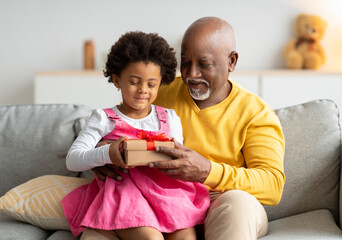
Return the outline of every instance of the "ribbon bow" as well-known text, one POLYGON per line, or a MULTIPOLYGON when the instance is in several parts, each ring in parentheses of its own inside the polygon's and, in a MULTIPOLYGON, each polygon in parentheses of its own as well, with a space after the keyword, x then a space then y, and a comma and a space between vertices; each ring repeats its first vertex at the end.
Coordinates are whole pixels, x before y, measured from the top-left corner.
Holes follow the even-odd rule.
POLYGON ((151 135, 146 132, 143 130, 141 130, 136 136, 141 139, 146 140, 147 148, 147 150, 155 150, 155 142, 153 141, 170 141, 170 137, 169 139, 165 133, 164 133, 157 135, 151 135))

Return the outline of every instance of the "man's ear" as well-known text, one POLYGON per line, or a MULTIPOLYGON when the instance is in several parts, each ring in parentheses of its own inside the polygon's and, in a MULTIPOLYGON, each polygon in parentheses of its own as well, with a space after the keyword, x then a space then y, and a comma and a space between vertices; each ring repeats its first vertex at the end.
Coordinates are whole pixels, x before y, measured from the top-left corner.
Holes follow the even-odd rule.
POLYGON ((228 58, 229 62, 228 69, 229 72, 233 72, 236 66, 238 59, 238 53, 236 51, 232 51, 229 56, 229 60, 228 58))
POLYGON ((120 87, 119 79, 117 75, 113 74, 112 75, 112 80, 115 86, 119 89, 120 87))

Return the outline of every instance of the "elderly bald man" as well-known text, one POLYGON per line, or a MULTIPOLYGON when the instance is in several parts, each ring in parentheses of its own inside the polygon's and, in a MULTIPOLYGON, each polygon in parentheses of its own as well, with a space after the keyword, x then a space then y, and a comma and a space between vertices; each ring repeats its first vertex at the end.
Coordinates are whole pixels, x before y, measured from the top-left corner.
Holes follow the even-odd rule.
MULTIPOLYGON (((211 194, 211 203, 204 226, 205 239, 209 240, 232 239, 240 240, 247 239, 256 239, 263 236, 267 233, 268 220, 263 205, 276 205, 280 201, 285 181, 283 162, 284 154, 284 138, 279 120, 271 108, 261 99, 248 91, 236 82, 229 78, 230 73, 234 71, 238 58, 236 50, 235 36, 232 26, 222 19, 215 17, 206 17, 196 20, 186 31, 183 38, 181 50, 181 77, 177 77, 171 85, 161 87, 155 104, 168 108, 173 108, 181 119, 183 128, 184 146, 177 143, 175 149, 160 147, 155 150, 171 155, 174 160, 162 162, 152 163, 149 167, 156 167, 166 174, 180 180, 205 183, 211 194)), ((93 169, 98 177, 104 179, 104 176, 117 177, 112 171, 108 171, 109 166, 93 169)))

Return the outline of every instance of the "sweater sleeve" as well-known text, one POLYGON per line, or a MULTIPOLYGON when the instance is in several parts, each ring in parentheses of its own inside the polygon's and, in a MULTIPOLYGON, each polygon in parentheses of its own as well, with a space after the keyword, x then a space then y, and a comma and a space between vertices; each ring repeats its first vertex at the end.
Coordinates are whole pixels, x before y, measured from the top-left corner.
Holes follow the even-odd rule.
POLYGON ((251 121, 245 134, 245 141, 242 148, 242 153, 245 160, 245 167, 235 167, 228 164, 212 162, 212 168, 209 175, 204 183, 209 186, 211 190, 224 192, 233 189, 243 190, 255 196, 262 204, 271 205, 275 205, 280 202, 285 181, 283 162, 284 154, 284 138, 279 121, 275 114, 270 110, 261 114, 251 121))
POLYGON ((67 168, 71 171, 83 171, 91 169, 98 166, 102 166, 106 164, 110 164, 111 162, 109 155, 109 144, 95 149, 96 144, 107 134, 114 128, 115 124, 109 121, 105 113, 102 109, 98 109, 93 111, 85 129, 82 130, 76 139, 73 143, 67 154, 66 161, 67 168))

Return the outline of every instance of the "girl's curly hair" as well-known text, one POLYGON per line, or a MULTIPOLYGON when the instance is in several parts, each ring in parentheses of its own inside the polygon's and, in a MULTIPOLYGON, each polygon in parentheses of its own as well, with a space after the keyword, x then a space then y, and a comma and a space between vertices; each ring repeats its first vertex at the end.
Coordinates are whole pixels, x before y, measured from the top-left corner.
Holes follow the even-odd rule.
POLYGON ((108 77, 108 82, 112 82, 112 75, 114 74, 120 77, 121 72, 130 64, 142 61, 148 63, 153 63, 161 67, 161 84, 170 84, 175 78, 177 63, 174 50, 168 44, 165 39, 154 33, 146 33, 138 31, 133 32, 129 32, 121 36, 117 42, 111 47, 105 67, 103 76, 108 77))

